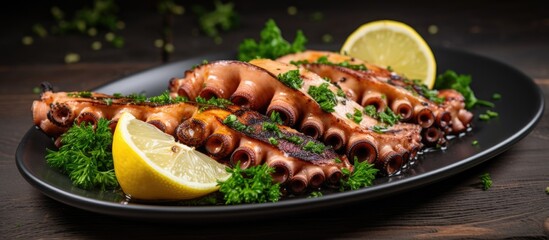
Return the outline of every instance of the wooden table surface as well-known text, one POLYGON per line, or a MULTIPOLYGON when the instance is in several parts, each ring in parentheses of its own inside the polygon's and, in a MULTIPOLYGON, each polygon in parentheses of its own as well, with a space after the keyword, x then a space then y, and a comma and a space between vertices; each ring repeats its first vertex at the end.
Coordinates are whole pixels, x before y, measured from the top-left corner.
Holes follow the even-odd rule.
MULTIPOLYGON (((101 51, 90 50, 91 37, 78 35, 35 37, 32 45, 24 46, 20 39, 25 35, 32 35, 31 28, 34 23, 53 24, 49 11, 52 4, 40 1, 33 5, 27 4, 1 10, 2 36, 0 40, 0 155, 0 239, 73 238, 135 238, 153 237, 186 239, 205 238, 313 238, 322 239, 345 238, 385 238, 398 239, 421 238, 549 238, 549 195, 544 192, 549 183, 549 120, 545 114, 531 133, 507 151, 482 164, 440 182, 383 199, 272 219, 267 217, 261 221, 243 222, 239 219, 226 223, 204 224, 145 222, 139 220, 118 218, 86 211, 66 205, 49 198, 26 182, 17 169, 15 163, 15 153, 20 140, 32 124, 30 106, 38 96, 32 89, 44 81, 49 81, 62 91, 86 90, 142 70, 162 64, 160 50, 153 45, 154 40, 160 38, 162 19, 155 9, 155 1, 119 5, 119 16, 127 25, 121 32, 127 43, 119 50, 105 45, 101 51), (490 172, 494 186, 486 192, 478 188, 479 174, 490 172), (77 52, 82 57, 78 63, 65 64, 63 58, 67 52, 77 52)), ((350 1, 323 3, 310 1, 266 3, 262 6, 235 0, 236 10, 240 15, 240 28, 221 34, 223 41, 219 44, 197 31, 197 20, 191 9, 192 3, 184 2, 185 14, 174 17, 173 30, 174 53, 169 58, 173 61, 218 51, 235 50, 244 38, 257 37, 267 18, 275 18, 287 39, 293 39, 296 29, 302 29, 312 45, 323 45, 323 35, 329 34, 333 40, 331 44, 341 45, 348 34, 363 23, 380 19, 393 19, 405 22, 416 28, 429 44, 460 49, 495 59, 513 66, 532 78, 547 98, 549 94, 549 8, 539 0, 534 3, 508 3, 497 1, 478 4, 473 1, 444 6, 392 1, 384 3, 354 3, 350 1), (288 15, 288 6, 296 6, 297 15, 288 15), (323 18, 314 20, 311 16, 321 13, 323 18), (428 32, 434 25, 439 29, 436 33, 428 32)), ((70 3, 68 7, 79 7, 78 3, 70 3)), ((66 6, 57 1, 60 7, 66 6)))

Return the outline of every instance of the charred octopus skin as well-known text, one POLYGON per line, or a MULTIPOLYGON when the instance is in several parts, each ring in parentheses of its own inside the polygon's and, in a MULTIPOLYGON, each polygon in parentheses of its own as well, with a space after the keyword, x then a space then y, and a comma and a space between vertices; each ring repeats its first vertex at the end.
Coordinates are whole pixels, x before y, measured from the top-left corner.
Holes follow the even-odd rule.
POLYGON ((113 132, 119 117, 124 112, 130 112, 138 119, 148 122, 163 131, 176 137, 180 142, 200 149, 221 163, 234 166, 238 163, 244 168, 265 163, 274 168, 273 178, 287 187, 291 192, 300 193, 309 188, 317 188, 324 185, 337 185, 342 176, 342 168, 354 170, 347 158, 338 154, 329 146, 313 152, 304 149, 304 145, 322 143, 293 129, 275 123, 265 116, 251 110, 234 106, 219 107, 188 102, 161 104, 146 102, 137 102, 131 98, 118 97, 97 93, 89 93, 87 97, 75 96, 79 94, 62 92, 55 93, 49 90, 42 94, 41 99, 34 101, 32 108, 34 123, 48 135, 57 139, 75 123, 79 124, 85 122, 96 124, 100 118, 110 119, 113 132), (265 125, 271 126, 266 130, 265 125))
POLYGON ((343 153, 350 159, 356 158, 360 161, 367 161, 374 164, 388 174, 393 174, 399 171, 406 161, 414 157, 422 146, 419 126, 413 124, 399 123, 389 128, 383 133, 376 132, 371 129, 380 124, 377 120, 364 115, 358 122, 348 118, 348 114, 363 113, 363 107, 343 96, 333 96, 334 104, 333 111, 325 111, 320 105, 308 92, 310 88, 323 86, 331 92, 336 93, 338 89, 335 85, 330 84, 316 74, 305 69, 288 64, 263 59, 254 60, 249 63, 236 61, 218 61, 202 65, 186 72, 184 78, 170 80, 170 91, 173 96, 184 96, 192 100, 198 97, 209 97, 228 98, 235 104, 251 108, 264 114, 269 115, 275 112, 280 114, 285 125, 296 128, 300 131, 329 145, 338 151, 343 153), (293 88, 281 82, 276 76, 291 71, 298 71, 303 82, 301 86, 293 88))

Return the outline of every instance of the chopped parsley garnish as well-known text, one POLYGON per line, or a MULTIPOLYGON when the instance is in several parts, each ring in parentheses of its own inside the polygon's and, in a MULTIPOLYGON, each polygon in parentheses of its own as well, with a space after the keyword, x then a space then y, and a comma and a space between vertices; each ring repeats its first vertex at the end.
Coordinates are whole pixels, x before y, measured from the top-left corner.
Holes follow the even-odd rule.
POLYGON ((486 113, 489 117, 494 118, 494 117, 498 117, 499 115, 497 112, 489 110, 487 110, 486 113))
POLYGON ((351 119, 356 123, 358 124, 359 123, 362 121, 362 113, 359 109, 355 109, 354 114, 348 113, 346 114, 347 118, 351 119))
MULTIPOLYGON (((230 105, 234 104, 230 101, 226 99, 213 97, 207 100, 201 97, 196 97, 195 100, 197 103, 206 105, 215 106, 221 108, 225 108, 229 105, 230 105)), ((200 111, 202 111, 207 107, 203 106, 198 110, 200 111)))
POLYGON ((223 123, 231 128, 236 130, 240 132, 248 132, 250 131, 249 127, 245 125, 238 120, 237 116, 230 114, 223 120, 223 123))
POLYGON ((337 104, 337 100, 335 94, 328 88, 329 84, 329 83, 323 83, 319 86, 310 86, 307 93, 320 105, 321 109, 327 112, 334 112, 334 108, 337 104))
POLYGON ((147 97, 143 94, 137 93, 133 93, 127 96, 126 97, 131 99, 136 103, 141 103, 146 101, 147 99, 147 97))
POLYGON ((324 64, 328 65, 339 66, 356 70, 366 71, 367 69, 367 67, 363 64, 352 64, 348 62, 350 61, 345 61, 338 63, 336 63, 329 61, 327 56, 323 56, 319 58, 318 58, 315 63, 324 64))
POLYGON ((411 92, 422 96, 437 104, 440 104, 444 102, 444 98, 439 97, 438 94, 438 90, 434 89, 430 89, 420 80, 415 80, 411 81, 406 79, 403 81, 412 85, 407 86, 406 89, 411 92))
POLYGON ((165 91, 160 95, 151 97, 146 100, 147 101, 152 103, 161 104, 171 104, 183 102, 185 102, 188 100, 184 97, 180 96, 178 96, 174 98, 171 97, 169 91, 165 91))
POLYGON ((299 145, 305 141, 301 138, 295 135, 291 136, 284 136, 283 138, 289 142, 293 143, 294 144, 299 145))
POLYGON ((472 80, 471 75, 466 75, 458 74, 454 71, 448 69, 446 72, 438 76, 435 83, 435 89, 453 89, 461 93, 465 99, 466 107, 468 109, 470 109, 476 105, 481 105, 489 107, 494 107, 494 104, 490 102, 484 100, 480 100, 476 98, 473 91, 470 87, 472 80))
POLYGON ((276 134, 277 136, 277 137, 281 138, 283 135, 280 130, 277 124, 276 123, 268 122, 263 122, 262 126, 262 130, 266 131, 270 131, 276 134))
POLYGON ((479 114, 479 119, 481 120, 488 121, 490 118, 490 116, 486 114, 479 114))
POLYGON ((115 98, 121 98, 124 96, 120 93, 114 93, 113 96, 115 98))
POLYGON ((368 105, 363 110, 365 114, 380 121, 382 123, 384 123, 390 126, 394 125, 400 121, 401 117, 393 112, 389 107, 385 108, 385 110, 381 112, 377 112, 377 110, 374 105, 368 105))
POLYGON ((266 22, 265 28, 261 31, 259 43, 252 39, 246 39, 240 44, 239 48, 238 59, 241 61, 249 61, 258 58, 263 58, 274 59, 287 54, 299 52, 305 50, 306 38, 300 30, 297 31, 296 36, 293 43, 291 44, 282 37, 281 32, 274 20, 270 19, 266 22))
POLYGON ((306 143, 304 147, 303 145, 303 150, 311 152, 318 154, 321 154, 325 149, 325 145, 321 143, 315 143, 314 141, 310 141, 306 143))
POLYGON ((480 176, 480 180, 482 185, 482 189, 484 190, 488 190, 492 185, 492 181, 491 177, 489 173, 485 173, 480 176))
POLYGON ((478 140, 473 140, 471 144, 474 146, 477 146, 479 144, 478 140))
POLYGON ((340 183, 340 191, 351 190, 355 190, 372 185, 376 175, 379 170, 374 167, 374 165, 369 163, 365 161, 359 162, 356 156, 354 159, 354 170, 352 173, 349 169, 343 168, 342 170, 343 176, 340 183))
POLYGON ((278 124, 283 124, 283 122, 280 116, 280 113, 276 111, 272 111, 270 116, 270 120, 275 123, 278 124))
POLYGON ((92 93, 88 91, 79 91, 81 92, 76 92, 68 93, 67 96, 72 97, 86 98, 90 98, 92 97, 92 93))
POLYGON ((379 111, 378 117, 380 122, 388 124, 390 126, 391 126, 397 123, 401 119, 400 115, 395 114, 391 109, 387 107, 384 111, 380 112, 379 111))
POLYGON ((479 115, 479 119, 482 120, 487 121, 491 119, 491 118, 495 118, 499 116, 499 114, 497 112, 489 110, 487 110, 486 113, 480 114, 479 115))
POLYGON ((299 70, 291 70, 287 72, 286 73, 278 74, 277 78, 283 83, 287 86, 295 89, 299 89, 301 88, 303 84, 303 80, 300 75, 299 70))
POLYGON ((335 164, 336 163, 342 163, 341 159, 337 157, 334 159, 335 164))
POLYGON ((370 129, 375 132, 378 133, 383 133, 387 131, 388 130, 387 126, 383 125, 375 125, 370 128, 370 129))
POLYGON ((336 95, 343 98, 346 98, 346 94, 345 93, 342 89, 338 89, 336 95))
POLYGON ((276 202, 281 198, 280 184, 274 182, 271 174, 274 172, 274 169, 265 164, 254 166, 244 169, 240 168, 240 163, 238 163, 234 168, 226 168, 227 172, 231 173, 231 177, 227 180, 223 182, 217 182, 220 187, 219 190, 222 194, 226 204, 257 203, 272 202, 276 202))
POLYGON ((498 93, 494 93, 492 96, 492 99, 496 100, 500 100, 502 97, 502 95, 498 93))
POLYGON ((355 70, 366 71, 367 71, 367 67, 363 64, 352 64, 348 61, 344 61, 339 63, 336 63, 329 61, 327 56, 320 56, 315 62, 311 62, 307 60, 303 60, 291 61, 290 63, 297 66, 300 65, 313 63, 320 64, 324 64, 334 66, 339 66, 355 70))
POLYGON ((276 146, 277 144, 278 146, 278 140, 273 137, 269 137, 271 138, 268 138, 268 140, 270 143, 271 144, 276 146))
POLYGON ((278 125, 274 123, 268 122, 263 122, 262 127, 262 129, 268 131, 278 132, 281 130, 278 127, 278 125))
POLYGON ((310 193, 309 198, 315 198, 323 196, 322 192, 318 191, 314 191, 310 193))
POLYGON ((377 116, 377 110, 375 106, 373 105, 369 105, 364 108, 364 113, 369 116, 373 118, 376 118, 377 116))
POLYGON ((111 99, 113 98, 107 98, 103 99, 103 100, 107 106, 110 106, 111 105, 113 100, 111 99))
POLYGON ((115 175, 111 149, 112 145, 112 134, 110 129, 108 120, 101 118, 95 127, 91 124, 85 122, 79 125, 75 124, 65 133, 61 137, 61 141, 62 145, 57 152, 47 148, 46 161, 49 166, 60 169, 64 173, 68 175, 74 185, 83 189, 90 189, 96 187, 103 189, 111 189, 118 186, 118 182, 115 175))

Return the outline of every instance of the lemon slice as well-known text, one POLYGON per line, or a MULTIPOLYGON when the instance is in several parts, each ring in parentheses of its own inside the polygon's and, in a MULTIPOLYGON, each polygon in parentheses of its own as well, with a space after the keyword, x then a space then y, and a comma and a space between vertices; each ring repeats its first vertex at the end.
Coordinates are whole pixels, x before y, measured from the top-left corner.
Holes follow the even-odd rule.
POLYGON ((153 126, 137 119, 127 112, 122 115, 117 124, 113 137, 112 149, 115 173, 122 190, 132 198, 150 200, 171 200, 190 199, 206 195, 218 190, 217 180, 225 181, 231 175, 225 171, 225 165, 221 164, 190 147, 179 143, 170 135, 164 133, 153 126))
POLYGON ((396 72, 405 75, 408 79, 415 80, 420 80, 431 89, 434 84, 436 76, 436 64, 434 56, 430 48, 424 40, 412 27, 400 22, 388 20, 381 20, 364 24, 354 31, 346 40, 341 49, 341 54, 352 56, 370 63, 386 67, 390 67, 396 72))

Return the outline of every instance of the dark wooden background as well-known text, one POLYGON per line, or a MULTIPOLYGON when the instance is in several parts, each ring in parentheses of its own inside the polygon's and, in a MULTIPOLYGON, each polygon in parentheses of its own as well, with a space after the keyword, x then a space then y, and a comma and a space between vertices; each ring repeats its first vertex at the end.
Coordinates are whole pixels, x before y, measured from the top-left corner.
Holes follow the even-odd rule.
MULTIPOLYGON (((478 166, 440 182, 419 189, 378 200, 310 213, 252 222, 244 222, 235 218, 233 222, 198 225, 178 222, 154 223, 112 217, 89 212, 68 206, 46 197, 24 180, 15 166, 15 151, 23 135, 32 125, 30 108, 33 100, 39 97, 32 89, 44 81, 50 81, 62 91, 90 89, 132 73, 162 64, 161 51, 153 45, 153 41, 161 36, 162 19, 155 9, 156 1, 121 1, 119 16, 127 25, 120 33, 127 41, 122 49, 105 46, 99 51, 90 50, 91 38, 79 35, 34 37, 34 44, 24 47, 20 39, 26 35, 32 35, 31 28, 34 23, 54 24, 48 9, 54 5, 69 9, 78 8, 91 1, 36 1, 32 2, 17 2, 15 8, 4 5, 0 11, 0 120, 0 239, 73 238, 176 238, 181 239, 210 238, 311 238, 322 239, 345 238, 383 238, 398 239, 421 238, 549 238, 549 195, 544 192, 549 185, 549 118, 545 115, 529 135, 506 152, 478 166), (477 186, 478 176, 486 171, 491 174, 494 184, 490 190, 482 191, 477 186), (81 60, 74 64, 65 64, 63 58, 68 51, 80 53, 81 60)), ((405 22, 417 29, 429 44, 466 50, 510 64, 531 77, 547 97, 549 93, 549 9, 544 1, 503 2, 499 1, 463 1, 434 5, 428 2, 406 1, 363 2, 343 1, 279 1, 251 3, 244 1, 234 1, 241 23, 237 29, 220 35, 223 40, 220 45, 197 31, 197 20, 190 7, 197 2, 204 5, 210 2, 188 1, 181 3, 185 8, 185 14, 174 17, 173 38, 175 49, 169 60, 174 61, 217 51, 236 50, 239 43, 245 38, 256 38, 268 17, 275 19, 286 37, 292 40, 296 29, 303 29, 311 45, 323 45, 322 36, 330 33, 336 46, 342 44, 348 34, 363 23, 380 19, 392 19, 405 22), (296 16, 287 15, 288 6, 296 6, 298 11, 296 16), (311 20, 311 14, 321 12, 324 17, 319 21, 311 20), (432 25, 439 27, 436 34, 429 33, 427 28, 432 25)))

